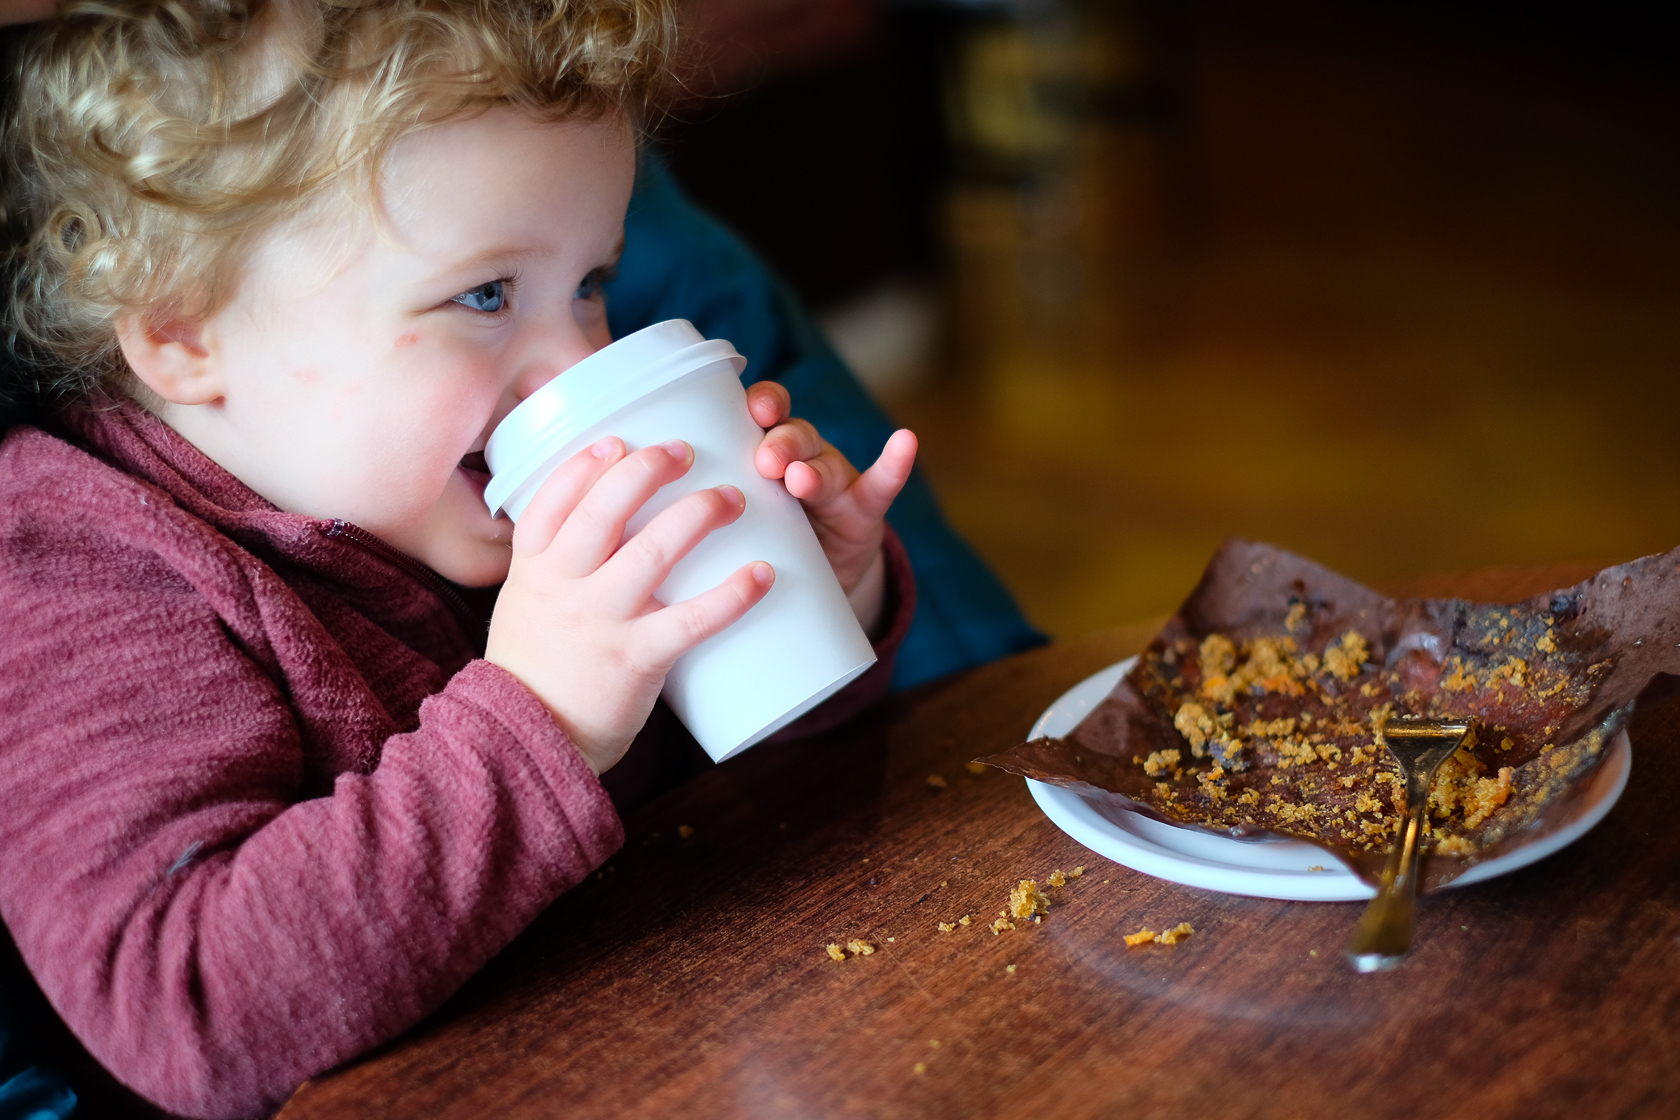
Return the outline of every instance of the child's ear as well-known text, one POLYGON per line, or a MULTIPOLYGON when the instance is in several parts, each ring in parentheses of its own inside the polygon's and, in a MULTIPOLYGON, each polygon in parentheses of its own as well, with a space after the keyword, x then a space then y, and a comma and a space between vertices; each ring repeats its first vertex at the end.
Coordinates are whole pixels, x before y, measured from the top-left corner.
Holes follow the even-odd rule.
POLYGON ((153 315, 135 314, 123 318, 117 325, 118 342, 127 364, 142 383, 164 400, 179 405, 205 404, 219 399, 224 391, 219 362, 215 360, 209 347, 205 325, 197 319, 180 315, 153 315))

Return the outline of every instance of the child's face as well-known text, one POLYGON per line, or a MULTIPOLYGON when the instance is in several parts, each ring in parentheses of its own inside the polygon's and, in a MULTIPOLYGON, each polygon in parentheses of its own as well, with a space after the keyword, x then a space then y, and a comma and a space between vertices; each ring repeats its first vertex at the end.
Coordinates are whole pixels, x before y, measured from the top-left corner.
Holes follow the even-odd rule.
POLYGON ((406 136, 392 151, 382 182, 384 222, 315 220, 279 229, 256 251, 235 298, 206 323, 198 343, 218 394, 203 404, 165 404, 162 417, 229 471, 286 511, 353 522, 455 582, 482 587, 506 578, 512 525, 490 516, 483 502, 483 446, 497 422, 536 388, 610 341, 597 282, 616 260, 634 171, 634 148, 621 122, 539 124, 510 109, 406 136))

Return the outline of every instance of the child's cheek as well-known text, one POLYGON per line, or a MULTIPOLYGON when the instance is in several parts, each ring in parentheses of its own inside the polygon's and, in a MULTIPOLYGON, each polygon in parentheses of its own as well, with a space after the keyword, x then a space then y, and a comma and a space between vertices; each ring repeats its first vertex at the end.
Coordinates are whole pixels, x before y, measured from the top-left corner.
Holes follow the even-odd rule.
POLYGON ((433 401, 456 408, 487 394, 498 397, 503 387, 498 373, 501 363, 497 354, 453 336, 447 331, 435 331, 413 327, 392 336, 389 365, 397 376, 397 383, 409 391, 421 392, 433 401))
POLYGON ((331 396, 328 407, 328 413, 335 426, 344 426, 360 415, 363 385, 359 382, 353 381, 338 386, 331 396))
POLYGON ((480 438, 507 390, 500 364, 494 357, 460 347, 426 347, 427 339, 422 338, 406 352, 425 359, 416 363, 415 376, 409 381, 415 388, 415 404, 423 411, 434 431, 457 432, 469 442, 480 438))

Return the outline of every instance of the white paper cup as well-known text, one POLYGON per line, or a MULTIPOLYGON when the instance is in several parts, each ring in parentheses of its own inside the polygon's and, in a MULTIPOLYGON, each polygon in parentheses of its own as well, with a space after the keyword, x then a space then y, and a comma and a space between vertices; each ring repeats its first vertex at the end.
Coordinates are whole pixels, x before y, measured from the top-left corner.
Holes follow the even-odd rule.
POLYGON ((662 603, 675 603, 710 589, 746 563, 762 559, 774 567, 777 579, 765 598, 741 619, 679 659, 668 676, 662 696, 712 758, 720 762, 786 726, 864 672, 876 659, 798 502, 779 481, 762 478, 751 461, 764 433, 750 415, 739 376, 747 361, 725 340, 707 340, 686 320, 669 320, 631 334, 571 367, 527 398, 498 425, 484 452, 493 476, 484 494, 489 507, 517 521, 543 481, 563 462, 605 435, 618 435, 632 450, 678 437, 694 447, 694 463, 684 478, 659 490, 628 524, 627 538, 680 496, 729 483, 745 494, 745 510, 737 521, 709 535, 675 567, 655 594, 662 603))

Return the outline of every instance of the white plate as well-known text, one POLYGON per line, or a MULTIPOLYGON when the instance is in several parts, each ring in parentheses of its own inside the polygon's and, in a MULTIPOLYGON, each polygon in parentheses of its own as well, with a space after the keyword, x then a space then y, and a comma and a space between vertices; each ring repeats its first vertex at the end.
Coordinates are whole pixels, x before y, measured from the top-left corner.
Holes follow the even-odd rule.
MULTIPOLYGON (((1337 901, 1369 899, 1375 891, 1324 849, 1301 841, 1278 838, 1238 840, 1198 829, 1159 822, 1118 807, 1100 804, 1068 789, 1028 779, 1031 794, 1052 822, 1084 846, 1127 867, 1173 882, 1227 893, 1288 900, 1337 901)), ((1541 839, 1474 867, 1449 885, 1473 884, 1530 864, 1565 847, 1592 828, 1609 812, 1625 789, 1631 768, 1631 747, 1625 731, 1616 736, 1570 822, 1541 839)), ((1033 726, 1028 738, 1064 736, 1104 699, 1137 660, 1130 657, 1087 678, 1058 698, 1033 726)))

